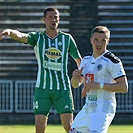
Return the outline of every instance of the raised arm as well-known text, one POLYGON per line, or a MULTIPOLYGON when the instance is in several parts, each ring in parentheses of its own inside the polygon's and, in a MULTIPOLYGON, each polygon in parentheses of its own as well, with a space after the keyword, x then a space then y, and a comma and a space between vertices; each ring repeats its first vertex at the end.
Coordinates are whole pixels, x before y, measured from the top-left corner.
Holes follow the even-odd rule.
POLYGON ((78 58, 76 59, 75 60, 75 61, 78 67, 79 67, 79 66, 81 62, 81 59, 83 58, 78 58))
POLYGON ((28 34, 23 33, 18 31, 18 30, 7 29, 5 30, 4 31, 0 33, 0 39, 1 41, 3 39, 3 35, 7 36, 5 37, 9 36, 13 39, 20 42, 27 43, 28 41, 28 34))
POLYGON ((81 85, 83 81, 83 77, 81 76, 82 70, 75 69, 72 74, 71 85, 72 83, 73 88, 77 88, 81 85))

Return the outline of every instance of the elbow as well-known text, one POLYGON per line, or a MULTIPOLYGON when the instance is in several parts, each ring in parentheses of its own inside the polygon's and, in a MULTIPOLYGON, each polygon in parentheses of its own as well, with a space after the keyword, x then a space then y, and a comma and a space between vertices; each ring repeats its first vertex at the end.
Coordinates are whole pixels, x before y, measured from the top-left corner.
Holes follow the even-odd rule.
POLYGON ((123 85, 124 89, 123 88, 125 94, 126 93, 128 92, 128 82, 126 76, 125 79, 125 84, 123 85))
POLYGON ((128 91, 128 89, 124 89, 122 93, 127 93, 128 91))
POLYGON ((123 89, 122 93, 127 93, 128 91, 128 84, 124 86, 123 85, 122 91, 123 89))

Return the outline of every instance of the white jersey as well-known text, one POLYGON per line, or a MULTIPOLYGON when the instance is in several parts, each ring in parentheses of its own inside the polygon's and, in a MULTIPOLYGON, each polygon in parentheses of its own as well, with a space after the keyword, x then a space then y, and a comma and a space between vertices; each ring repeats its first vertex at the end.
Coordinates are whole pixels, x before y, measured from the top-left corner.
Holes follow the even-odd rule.
MULTIPOLYGON (((71 129, 70 133, 107 133, 108 128, 112 121, 115 115, 116 107, 116 105, 115 92, 106 91, 106 90, 99 88, 101 89, 95 90, 90 90, 90 91, 86 96, 86 102, 81 111, 77 114, 71 127, 71 129)), ((115 56, 110 52, 109 51, 105 51, 102 55, 96 58, 93 57, 93 55, 89 55, 84 57, 81 62, 79 69, 81 70, 82 68, 82 75, 84 76, 86 84, 88 81, 93 82, 99 82, 108 83, 110 84, 115 83, 115 79, 125 76, 125 73, 121 62, 120 59, 115 56)))
MULTIPOLYGON (((88 80, 91 81, 97 82, 110 83, 110 84, 115 83, 115 79, 125 76, 125 72, 123 68, 123 66, 119 58, 115 56, 110 52, 108 50, 100 56, 96 58, 93 57, 93 55, 88 55, 84 57, 80 65, 79 69, 83 69, 82 72, 82 73, 85 78, 86 83, 88 80)), ((87 94, 86 99, 86 103, 84 107, 96 107, 94 113, 97 109, 100 110, 102 112, 111 113, 115 113, 116 107, 115 92, 113 92, 107 91, 103 89, 99 89, 97 90, 92 90, 88 93, 87 94)))

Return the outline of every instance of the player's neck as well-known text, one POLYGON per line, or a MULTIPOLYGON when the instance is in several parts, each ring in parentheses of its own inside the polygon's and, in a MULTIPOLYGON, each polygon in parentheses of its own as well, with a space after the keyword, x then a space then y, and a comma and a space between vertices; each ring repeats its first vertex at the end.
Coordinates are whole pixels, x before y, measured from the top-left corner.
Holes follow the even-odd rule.
POLYGON ((46 34, 51 38, 53 38, 57 36, 58 34, 58 30, 46 30, 46 34))

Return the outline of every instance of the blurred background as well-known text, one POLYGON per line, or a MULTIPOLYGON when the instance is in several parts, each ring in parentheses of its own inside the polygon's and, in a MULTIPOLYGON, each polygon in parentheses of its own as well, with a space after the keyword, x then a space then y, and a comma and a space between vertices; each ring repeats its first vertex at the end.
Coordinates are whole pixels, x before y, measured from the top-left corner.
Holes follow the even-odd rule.
MULTIPOLYGON (((44 7, 45 8, 49 6, 54 6, 59 9, 60 13, 60 19, 61 19, 59 27, 60 30, 70 33, 75 39, 80 52, 83 56, 87 53, 92 51, 90 40, 90 32, 94 26, 99 25, 103 25, 108 27, 111 32, 111 40, 108 49, 111 51, 122 60, 127 76, 129 85, 129 89, 128 93, 124 94, 116 94, 117 102, 117 111, 115 119, 114 118, 113 123, 125 123, 123 124, 133 123, 133 0, 0 0, 0 32, 7 28, 15 29, 26 33, 39 30, 44 30, 45 26, 42 20, 44 7)), ((11 123, 9 124, 18 123, 34 123, 34 116, 32 106, 32 102, 34 93, 37 70, 37 62, 34 53, 33 48, 29 45, 25 45, 11 39, 7 38, 0 41, 0 124, 11 123)), ((84 103, 84 99, 81 98, 81 88, 73 89, 74 102, 75 106, 75 110, 74 114, 76 115, 77 113, 82 107, 84 103)), ((49 123, 55 123, 60 122, 59 117, 56 112, 52 107, 49 119, 49 123)), ((72 72, 76 67, 75 62, 69 57, 68 67, 69 73, 70 79, 72 72)))

